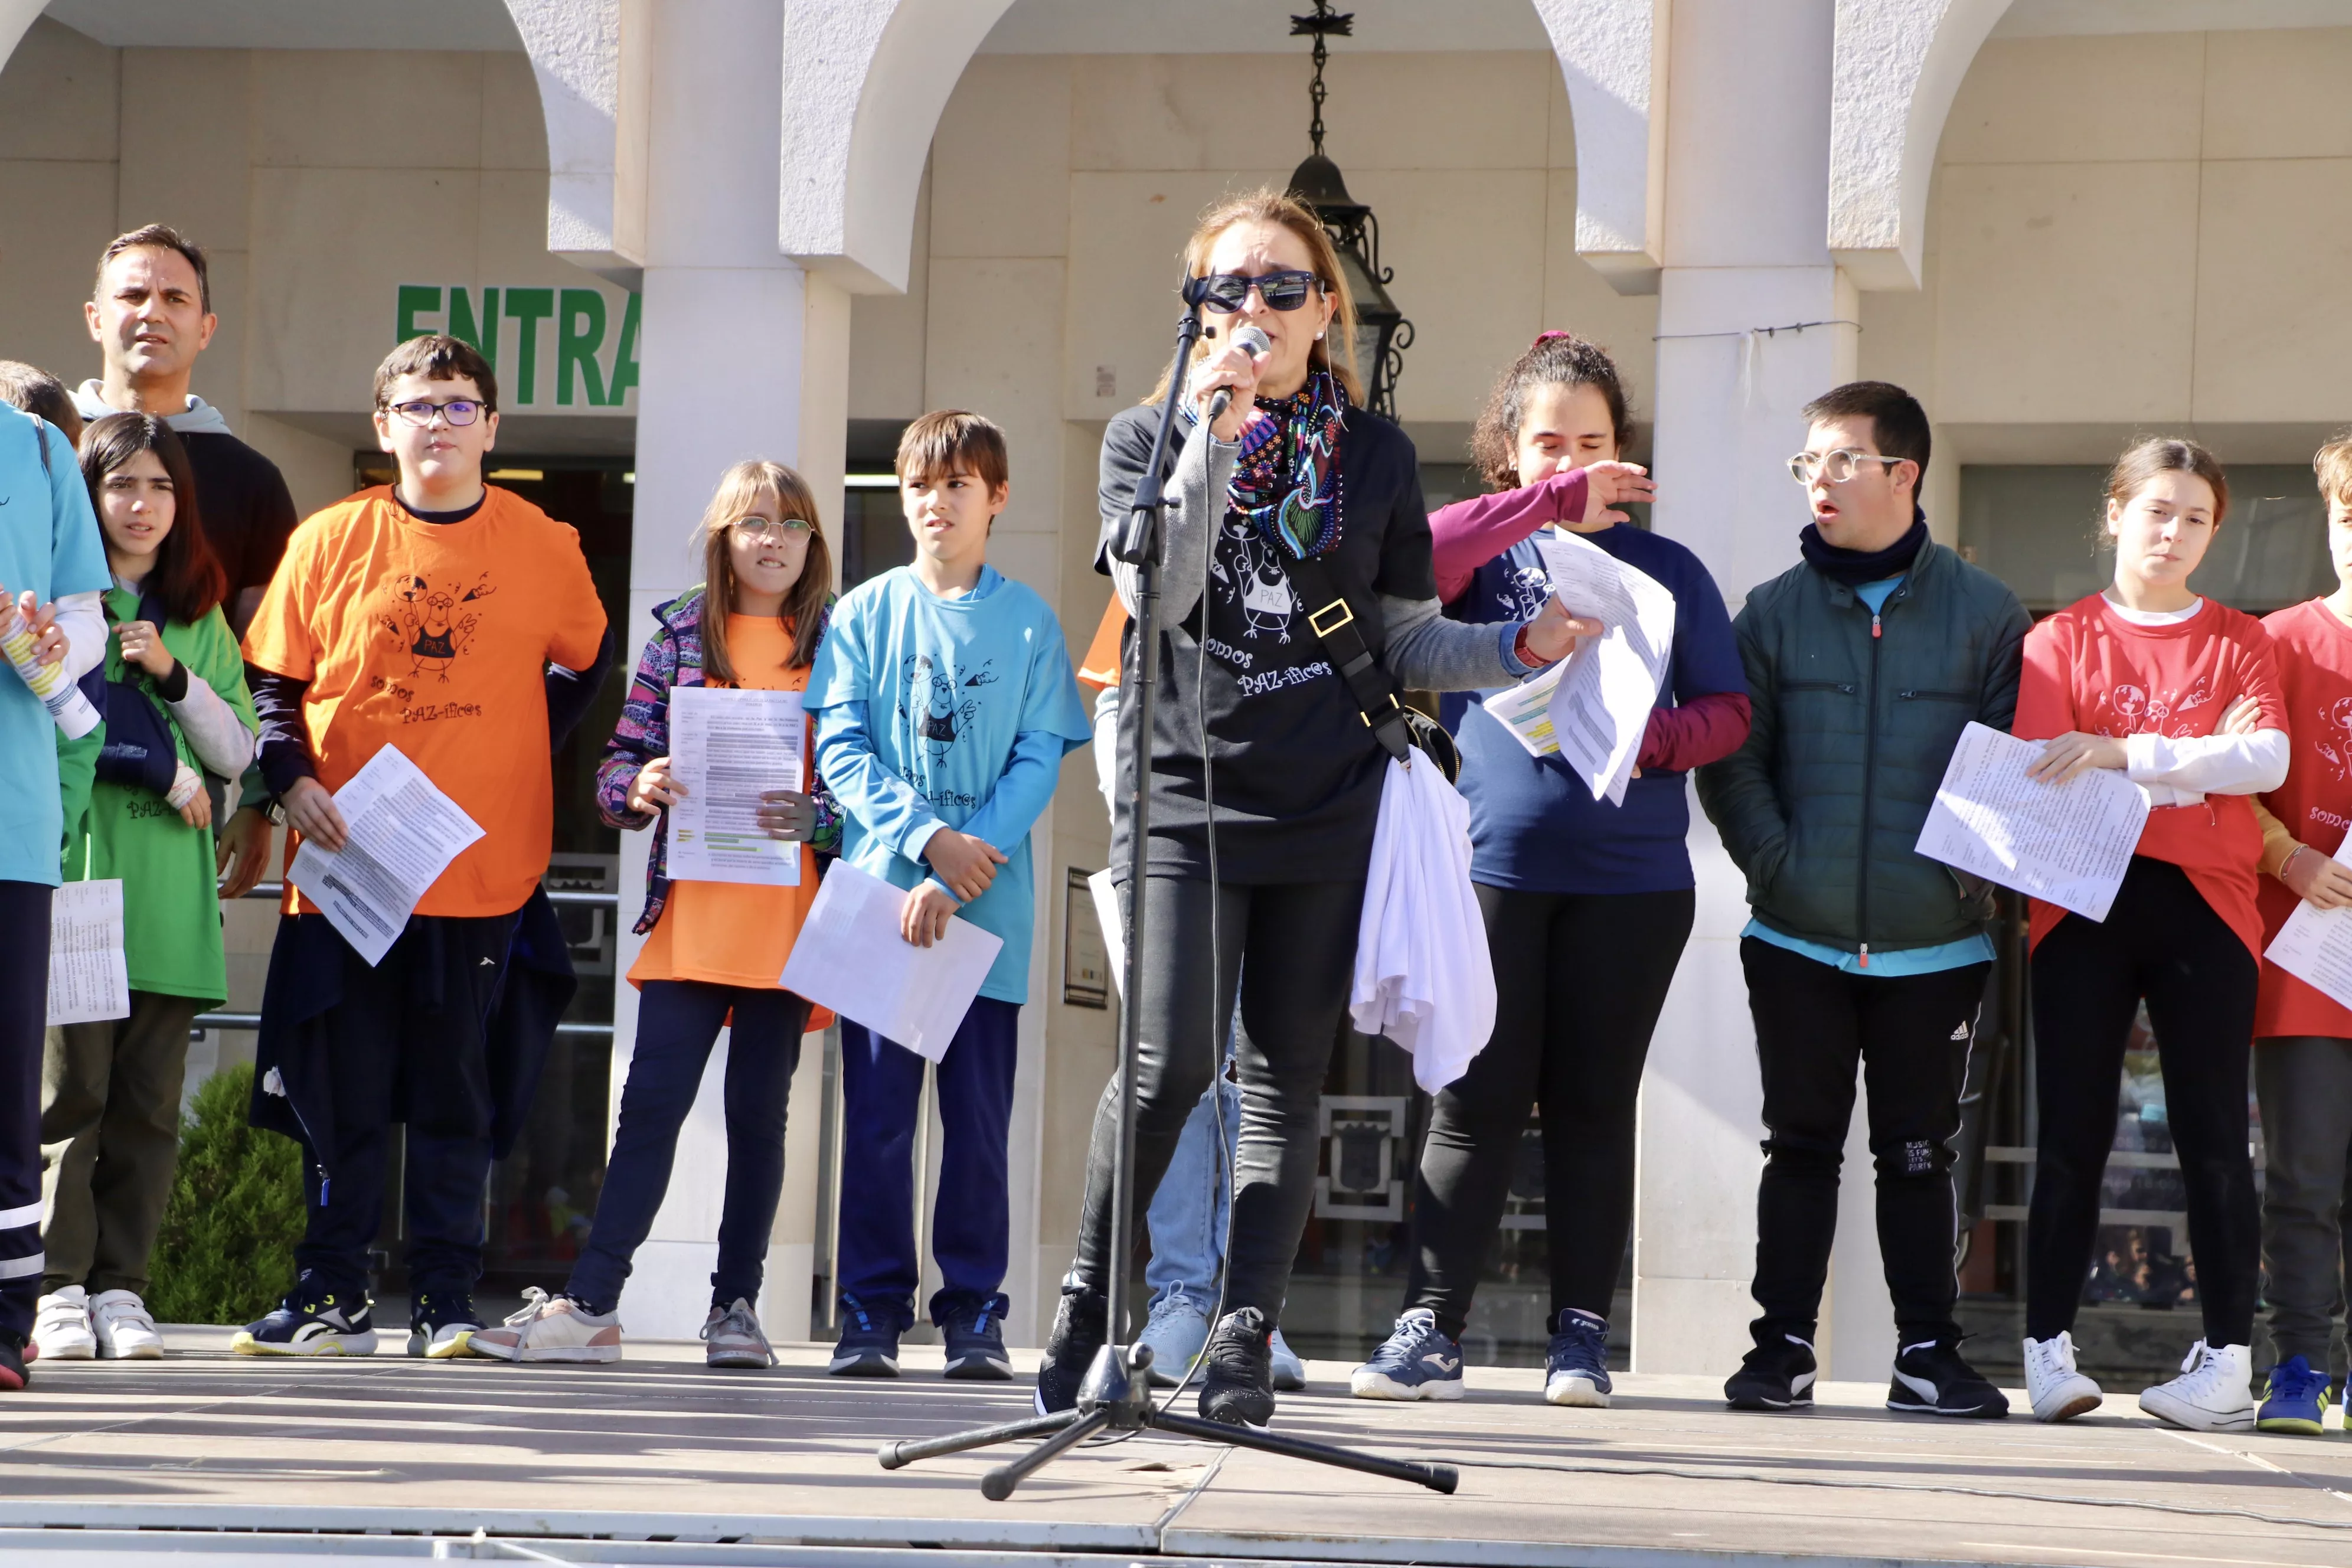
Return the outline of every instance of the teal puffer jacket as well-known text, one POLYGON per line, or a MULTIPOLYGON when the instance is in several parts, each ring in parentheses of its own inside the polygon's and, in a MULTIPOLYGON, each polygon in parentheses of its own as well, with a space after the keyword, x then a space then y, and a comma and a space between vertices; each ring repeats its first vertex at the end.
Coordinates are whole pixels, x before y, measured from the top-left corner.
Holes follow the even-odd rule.
POLYGON ((1747 879, 1752 912, 1766 925, 1792 936, 1864 954, 1958 942, 1982 930, 1992 910, 1989 887, 1914 851, 1922 824, 1963 727, 1972 720, 2006 731, 2013 720, 2028 615, 2004 584, 1931 542, 1875 616, 1854 591, 1803 563, 1753 590, 1734 624, 1754 708, 1749 738, 1736 753, 1698 772, 1698 798, 1747 879))

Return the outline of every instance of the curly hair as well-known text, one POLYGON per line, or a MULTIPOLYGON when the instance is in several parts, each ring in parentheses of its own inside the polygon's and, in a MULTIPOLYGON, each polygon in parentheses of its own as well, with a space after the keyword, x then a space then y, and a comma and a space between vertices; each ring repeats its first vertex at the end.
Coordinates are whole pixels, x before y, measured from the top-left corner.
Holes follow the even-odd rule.
POLYGON ((1543 385, 1591 385, 1601 392, 1607 405, 1618 449, 1622 452, 1632 444, 1633 426, 1622 375, 1606 350, 1597 343, 1567 331, 1555 330, 1544 332, 1500 375, 1475 426, 1471 445, 1474 464, 1483 480, 1498 490, 1517 488, 1517 443, 1530 391, 1543 385))

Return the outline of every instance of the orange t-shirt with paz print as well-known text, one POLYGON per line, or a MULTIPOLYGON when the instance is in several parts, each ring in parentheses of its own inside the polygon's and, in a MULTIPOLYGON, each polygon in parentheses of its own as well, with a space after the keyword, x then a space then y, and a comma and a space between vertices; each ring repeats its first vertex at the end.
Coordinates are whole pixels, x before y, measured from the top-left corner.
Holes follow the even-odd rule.
POLYGON ((551 662, 577 670, 594 662, 606 623, 575 531, 509 491, 488 488, 481 509, 457 523, 428 523, 412 515, 383 487, 362 491, 312 516, 299 527, 244 640, 245 658, 265 671, 308 683, 302 711, 320 784, 338 790, 384 745, 394 745, 485 831, 425 893, 417 914, 473 918, 508 913, 522 906, 547 867, 551 840, 552 780, 543 668, 551 662))

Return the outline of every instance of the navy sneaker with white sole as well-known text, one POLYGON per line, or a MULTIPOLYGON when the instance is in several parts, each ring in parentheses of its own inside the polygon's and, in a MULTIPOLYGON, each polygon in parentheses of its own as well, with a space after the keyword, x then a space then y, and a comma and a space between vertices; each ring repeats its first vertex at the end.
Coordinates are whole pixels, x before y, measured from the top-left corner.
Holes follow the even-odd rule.
POLYGON ((469 1292, 419 1290, 412 1305, 410 1327, 405 1350, 409 1356, 434 1359, 450 1359, 473 1354, 470 1346, 472 1336, 485 1329, 469 1292))
POLYGON ((1462 1347, 1456 1340, 1438 1331, 1432 1310, 1416 1307, 1397 1319, 1391 1336, 1350 1377, 1350 1392, 1355 1397, 1389 1400, 1459 1399, 1465 1393, 1462 1347))
POLYGON ((331 1291, 315 1294, 299 1286, 270 1314, 239 1331, 232 1339, 231 1350, 239 1354, 302 1357, 338 1355, 373 1355, 378 1343, 371 1315, 372 1302, 362 1296, 349 1302, 331 1291))
POLYGON ((1606 1365, 1607 1321, 1570 1308, 1563 1308, 1558 1315, 1547 1347, 1546 1402, 1560 1406, 1606 1408, 1610 1405, 1612 1387, 1606 1365))
POLYGON ((890 1377, 898 1376, 899 1338, 903 1329, 896 1316, 887 1317, 860 1302, 857 1298, 845 1292, 839 1298, 842 1316, 839 1335, 827 1371, 834 1375, 890 1377))
POLYGON ((1003 1319, 1009 1308, 1009 1299, 1000 1292, 984 1298, 969 1293, 941 1291, 931 1302, 932 1320, 940 1328, 946 1346, 944 1375, 950 1379, 1003 1381, 1011 1379, 1013 1371, 1003 1338, 1003 1319))

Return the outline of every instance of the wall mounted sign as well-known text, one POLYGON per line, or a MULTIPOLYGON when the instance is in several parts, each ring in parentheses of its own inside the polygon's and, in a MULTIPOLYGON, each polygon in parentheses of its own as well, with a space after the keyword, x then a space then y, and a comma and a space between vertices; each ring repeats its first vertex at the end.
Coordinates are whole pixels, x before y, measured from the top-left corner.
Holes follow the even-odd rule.
POLYGON ((542 413, 623 408, 638 382, 641 296, 626 292, 616 331, 611 330, 606 293, 595 288, 480 287, 403 284, 396 290, 394 344, 424 332, 443 331, 473 344, 488 357, 500 382, 501 407, 542 413))

